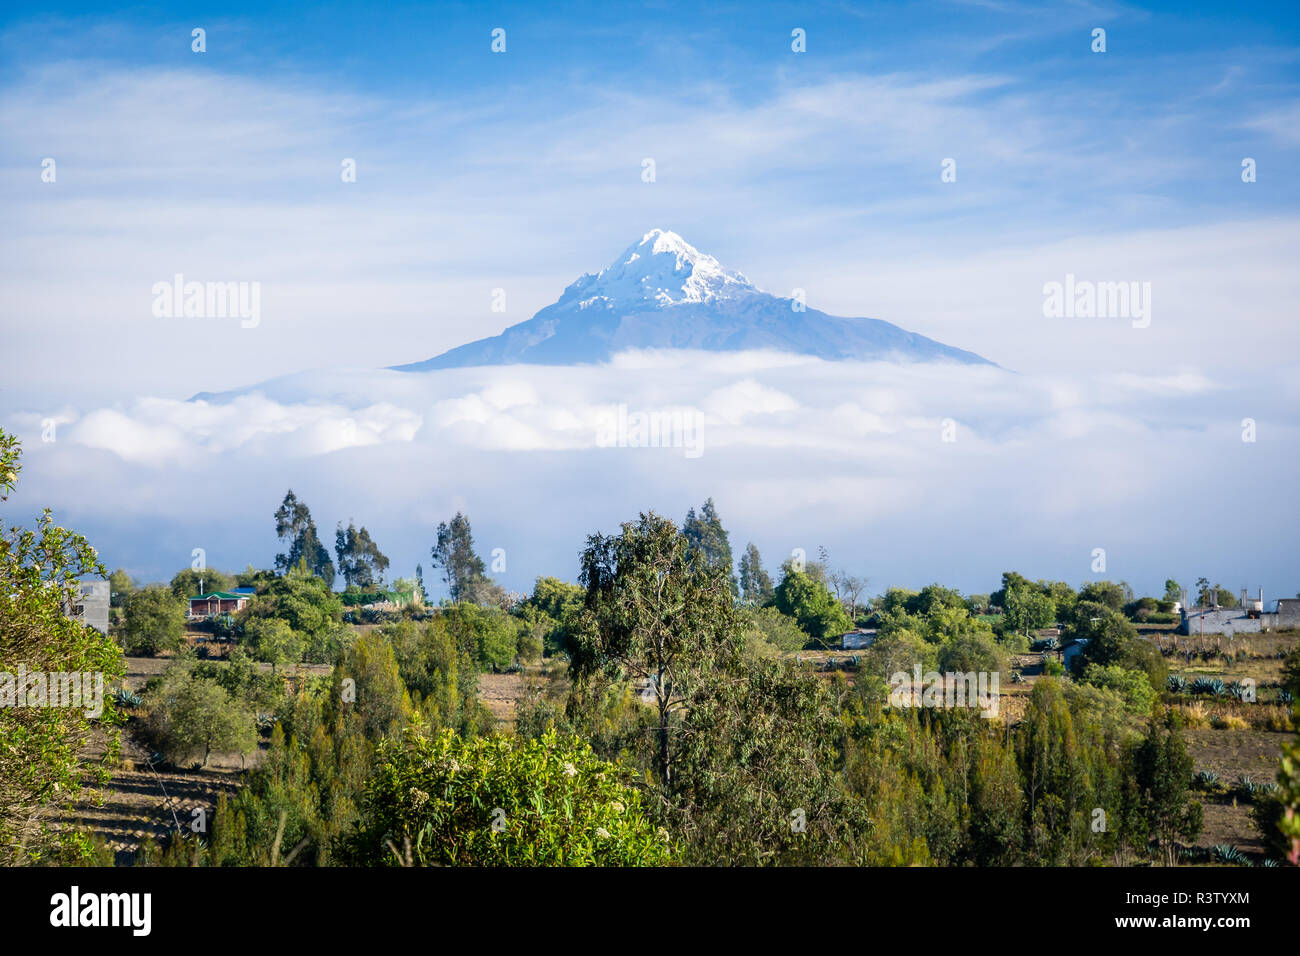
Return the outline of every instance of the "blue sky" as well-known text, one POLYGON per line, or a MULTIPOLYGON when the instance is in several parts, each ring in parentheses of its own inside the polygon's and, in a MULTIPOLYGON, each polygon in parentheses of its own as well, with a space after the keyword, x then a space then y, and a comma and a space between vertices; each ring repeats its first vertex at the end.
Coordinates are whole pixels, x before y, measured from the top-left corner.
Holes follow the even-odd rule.
MULTIPOLYGON (((1287 475, 1295 453, 1300 125, 1300 20, 1293 5, 985 4, 462 4, 371 6, 336 4, 6 8, 0 15, 0 284, 0 418, 26 438, 29 465, 18 509, 52 504, 95 533, 108 560, 152 577, 181 566, 201 538, 218 566, 270 563, 269 516, 284 487, 309 488, 323 527, 355 515, 404 568, 426 556, 431 525, 463 505, 487 537, 521 555, 506 580, 522 590, 536 573, 570 574, 581 536, 652 505, 676 517, 711 493, 741 541, 753 536, 775 560, 796 543, 825 544, 881 586, 942 580, 987 591, 1004 565, 1075 581, 1094 528, 1130 557, 1115 575, 1155 589, 1169 572, 1292 593, 1300 587, 1291 544, 1300 523, 1287 475), (195 422, 183 399, 312 369, 373 368, 423 359, 526 319, 654 226, 670 228, 768 290, 807 289, 810 304, 834 314, 878 316, 1019 371, 1022 385, 895 383, 889 401, 854 396, 863 437, 883 414, 890 441, 949 409, 976 436, 963 469, 981 478, 935 516, 925 456, 903 441, 889 469, 864 437, 857 460, 830 445, 805 464, 815 479, 762 481, 784 439, 778 427, 750 449, 679 474, 680 463, 633 461, 616 491, 576 452, 465 438, 448 422, 476 401, 508 418, 484 383, 441 379, 433 397, 383 393, 393 412, 373 415, 377 445, 359 451, 307 444, 282 459, 256 438, 211 444, 230 421, 195 422), (255 331, 211 322, 161 324, 148 314, 151 284, 175 274, 262 283, 266 318, 255 331), (1041 286, 1066 275, 1153 282, 1156 316, 1150 328, 1044 319, 1041 286), (1270 518, 1259 540, 1202 547, 1197 535, 1166 530, 1245 499, 1270 518), (1050 459, 1074 455, 1100 469, 1096 481, 1049 471, 1037 506, 1008 491, 1050 459), (1240 460, 1239 421, 1263 422, 1254 462, 1240 460), (521 468, 546 476, 547 485, 524 499, 505 477, 521 468), (1151 455, 1182 461, 1211 449, 1200 468, 1150 467, 1151 455), (56 418, 68 438, 42 444, 40 422, 56 418), (411 420, 445 458, 403 437, 411 420), (43 157, 58 160, 58 184, 39 181, 43 157), (358 182, 340 183, 342 158, 357 159, 358 182), (207 30, 207 53, 190 52, 190 29, 207 30), (943 158, 957 159, 957 183, 939 182, 943 158), (507 53, 489 51, 494 27, 506 29, 507 53), (1258 181, 1241 182, 1242 157, 1257 161, 1258 181), (790 51, 793 28, 807 30, 807 53, 790 51), (509 293, 504 315, 488 308, 494 288, 509 293), (1106 29, 1106 53, 1090 51, 1094 27, 1106 29), (641 181, 643 158, 656 160, 656 182, 641 181)), ((825 372, 800 382, 760 363, 693 395, 722 409, 733 385, 793 396, 787 429, 838 419, 832 396, 806 401, 825 372)), ((320 397, 283 393, 254 415, 270 434, 302 435, 318 425, 320 397)), ((539 378, 526 401, 554 413, 619 397, 603 379, 559 402, 539 378)), ((846 392, 878 373, 855 369, 846 392)))

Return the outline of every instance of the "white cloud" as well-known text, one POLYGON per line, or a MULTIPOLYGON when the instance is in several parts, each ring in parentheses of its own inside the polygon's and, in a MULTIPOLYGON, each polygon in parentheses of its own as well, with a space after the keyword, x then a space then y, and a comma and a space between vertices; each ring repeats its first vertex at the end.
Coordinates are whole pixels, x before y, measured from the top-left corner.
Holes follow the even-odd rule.
POLYGON ((711 494, 718 502, 737 548, 753 537, 776 562, 789 548, 821 545, 877 577, 872 586, 942 579, 981 591, 1003 567, 1082 581, 1092 546, 1107 547, 1115 575, 1155 588, 1165 576, 1240 569, 1271 588, 1296 586, 1279 577, 1300 522, 1287 475, 1300 429, 1277 376, 1214 372, 1190 365, 1147 378, 1036 376, 965 366, 774 360, 771 355, 623 354, 607 365, 571 367, 507 366, 411 374, 340 371, 286 377, 258 392, 206 403, 153 399, 85 411, 49 444, 39 442, 40 413, 13 418, 29 454, 25 481, 43 503, 71 509, 78 527, 102 531, 109 563, 159 562, 158 541, 210 541, 228 566, 270 561, 269 515, 286 486, 305 496, 323 526, 352 517, 368 525, 401 569, 426 556, 432 526, 460 507, 470 510, 483 547, 506 546, 512 555, 508 584, 525 589, 537 573, 573 574, 572 560, 582 536, 654 508, 676 517, 711 494), (599 416, 621 403, 632 413, 694 408, 703 412, 702 457, 688 458, 682 448, 599 448, 599 416), (1206 514, 1225 516, 1257 508, 1255 534, 1216 536, 1211 546, 1200 533, 1206 514), (1259 421, 1258 443, 1241 442, 1240 419, 1248 414, 1259 421), (943 421, 956 421, 956 442, 943 442, 943 421), (127 513, 135 516, 129 529, 114 524, 127 513))

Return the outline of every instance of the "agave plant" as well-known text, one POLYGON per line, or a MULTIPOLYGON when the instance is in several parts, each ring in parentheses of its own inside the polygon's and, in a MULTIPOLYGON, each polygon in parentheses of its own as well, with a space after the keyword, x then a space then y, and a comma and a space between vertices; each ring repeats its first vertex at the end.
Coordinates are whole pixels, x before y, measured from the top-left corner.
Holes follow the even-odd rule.
POLYGON ((1265 868, 1276 868, 1280 866, 1277 860, 1272 858, 1267 858, 1262 862, 1261 866, 1265 868))
POLYGON ((1289 706, 1294 703, 1294 696, 1292 692, 1286 689, 1279 690, 1278 699, 1279 703, 1289 706))
POLYGON ((141 695, 128 692, 125 688, 120 688, 111 695, 112 699, 118 706, 126 708, 133 708, 141 706, 143 702, 141 695))
POLYGON ((1169 691, 1179 694, 1186 692, 1187 688, 1187 681, 1184 676, 1176 674, 1171 674, 1167 676, 1167 686, 1169 691))
POLYGON ((1245 799, 1252 800, 1264 790, 1263 786, 1256 784, 1248 774, 1239 775, 1238 782, 1238 789, 1245 799))
POLYGON ((1239 865, 1243 863, 1245 858, 1241 851, 1234 846, 1221 844, 1213 846, 1213 855, 1216 862, 1226 865, 1239 865))
POLYGON ((1220 696, 1224 694, 1226 690, 1226 686, 1222 680, 1218 678, 1198 677, 1193 681, 1191 689, 1194 694, 1220 696))
POLYGON ((1227 690, 1230 695, 1236 699, 1243 702, 1248 702, 1249 695, 1247 686, 1239 681, 1233 681, 1228 685, 1227 690))
POLYGON ((1204 789, 1211 789, 1217 785, 1219 780, 1219 776, 1216 772, 1209 770, 1202 770, 1196 774, 1196 782, 1204 789))
MULTIPOLYGON (((1209 848, 1194 846, 1187 847, 1181 846, 1177 846, 1177 853, 1179 860, 1192 863, 1208 861, 1212 851, 1209 848)), ((1155 850, 1158 846, 1157 841, 1151 841, 1148 845, 1148 850, 1155 850)))

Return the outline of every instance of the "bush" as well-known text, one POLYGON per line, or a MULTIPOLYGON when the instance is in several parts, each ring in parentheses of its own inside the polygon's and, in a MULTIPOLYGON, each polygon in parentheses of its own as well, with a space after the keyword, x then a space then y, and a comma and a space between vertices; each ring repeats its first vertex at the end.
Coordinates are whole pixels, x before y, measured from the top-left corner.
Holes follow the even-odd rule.
POLYGON ((123 632, 125 650, 127 654, 153 656, 162 651, 175 651, 183 643, 185 604, 167 589, 159 587, 149 587, 134 592, 126 599, 123 632))
POLYGON ((1150 714, 1156 698, 1156 693, 1144 672, 1128 669, 1118 665, 1106 665, 1090 664, 1085 668, 1082 679, 1086 683, 1113 690, 1123 698, 1127 711, 1138 716, 1146 716, 1150 714))
POLYGON ((768 648, 777 653, 792 653, 803 649, 809 642, 809 637, 798 625, 795 620, 772 607, 742 609, 739 615, 745 627, 747 647, 764 656, 763 652, 768 648))
POLYGON ((273 672, 280 665, 298 662, 302 658, 303 648, 302 636, 298 634, 283 620, 272 618, 259 618, 249 621, 244 630, 244 645, 255 660, 271 663, 273 672))
POLYGON ((991 673, 1000 672, 1003 668, 1004 658, 999 648, 989 636, 981 634, 970 634, 957 637, 941 646, 938 653, 938 663, 940 671, 948 673, 967 673, 978 672, 991 673))
POLYGON ((246 627, 254 620, 268 618, 281 620, 307 641, 315 640, 333 631, 342 618, 342 603, 323 580, 313 575, 291 572, 285 576, 276 578, 253 598, 238 619, 246 627))
POLYGON ((411 732, 402 740, 381 743, 376 768, 367 786, 362 807, 362 823, 350 849, 356 862, 363 865, 574 866, 656 866, 671 863, 675 851, 665 831, 657 831, 642 809, 640 793, 621 781, 622 769, 597 758, 588 745, 578 739, 560 740, 552 731, 526 743, 502 736, 465 740, 448 730, 431 739, 411 732))
POLYGON ((520 631, 527 628, 519 620, 498 609, 465 602, 441 608, 438 619, 461 647, 481 667, 502 671, 513 662, 518 652, 520 631))
POLYGON ((800 627, 809 637, 823 645, 831 643, 851 628, 851 623, 844 609, 822 582, 807 573, 790 569, 783 577, 775 592, 775 605, 780 612, 794 618, 800 627))
POLYGON ((256 749, 257 733, 252 712, 217 682, 198 677, 184 664, 173 665, 149 696, 153 703, 149 718, 149 729, 152 739, 169 761, 180 764, 201 754, 204 766, 213 751, 231 751, 246 755, 256 749))

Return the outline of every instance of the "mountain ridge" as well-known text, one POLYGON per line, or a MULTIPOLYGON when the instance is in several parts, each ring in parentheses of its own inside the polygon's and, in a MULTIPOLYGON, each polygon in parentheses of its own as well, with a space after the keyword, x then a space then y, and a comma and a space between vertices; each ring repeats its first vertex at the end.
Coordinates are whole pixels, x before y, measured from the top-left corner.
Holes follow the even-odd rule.
POLYGON ((833 360, 859 359, 946 360, 967 364, 996 364, 972 352, 950 346, 879 319, 838 317, 758 289, 742 273, 725 269, 715 258, 700 251, 673 232, 656 228, 646 233, 599 273, 585 273, 568 286, 557 301, 497 335, 461 345, 419 362, 390 366, 391 371, 416 372, 480 365, 536 364, 557 365, 599 363, 626 349, 678 348, 726 351, 773 349, 833 360))

